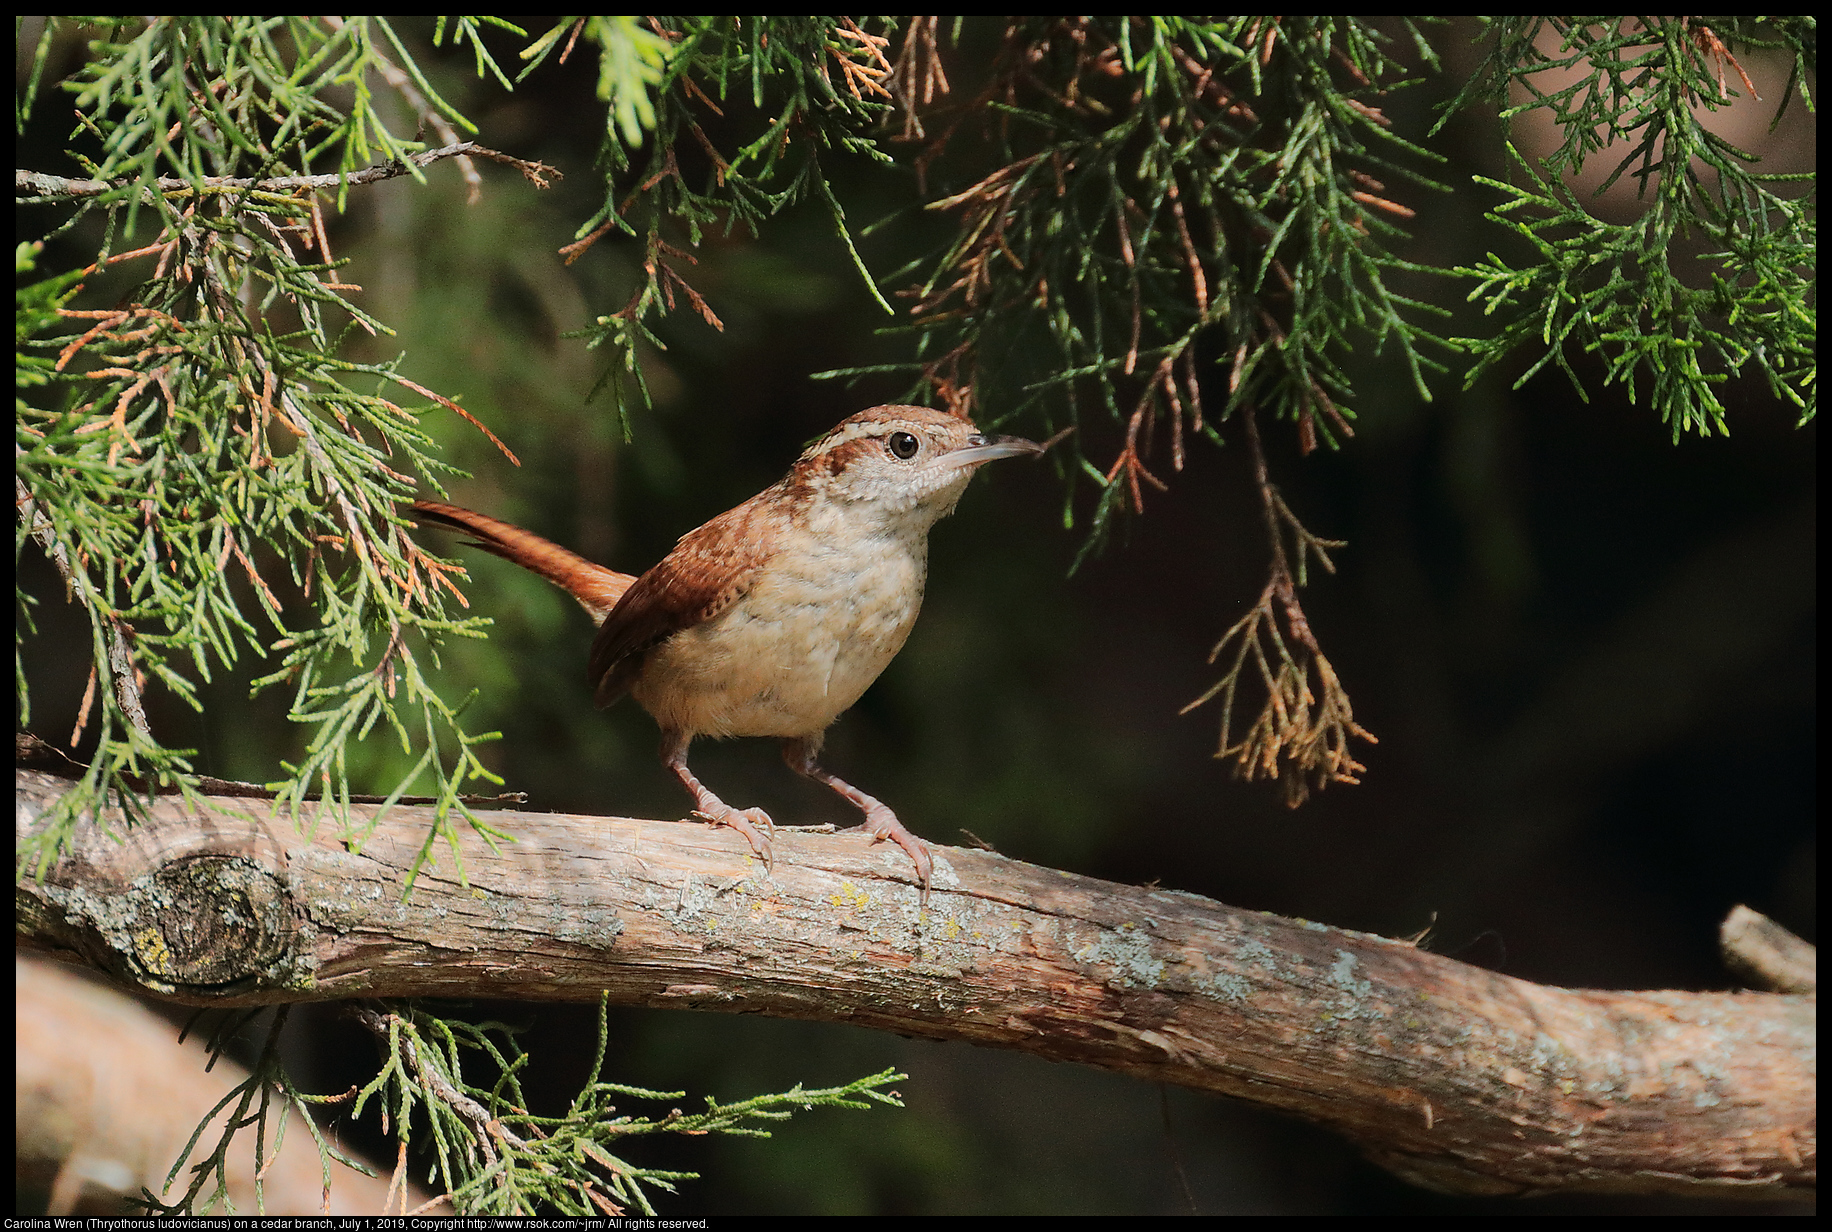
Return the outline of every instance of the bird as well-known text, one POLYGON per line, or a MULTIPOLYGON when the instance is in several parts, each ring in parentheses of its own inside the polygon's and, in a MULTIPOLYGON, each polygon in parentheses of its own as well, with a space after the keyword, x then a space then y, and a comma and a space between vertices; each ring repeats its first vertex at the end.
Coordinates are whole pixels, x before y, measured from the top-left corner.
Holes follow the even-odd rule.
POLYGON ((696 777, 688 766, 688 748, 696 737, 774 737, 789 768, 841 795, 864 814, 859 829, 875 842, 894 841, 910 858, 926 904, 933 873, 933 857, 890 807, 821 767, 818 758, 826 731, 872 684, 903 646, 917 617, 926 584, 928 530, 954 509, 978 467, 996 459, 1041 454, 1044 446, 1020 437, 982 433, 966 416, 914 405, 882 405, 851 415, 807 448, 780 481, 684 535, 660 561, 638 577, 608 569, 521 528, 455 505, 416 499, 410 509, 419 520, 470 534, 472 544, 527 568, 568 592, 598 624, 588 660, 588 677, 599 709, 630 695, 661 727, 661 761, 693 797, 693 817, 736 830, 770 867, 772 819, 761 807, 731 807, 696 777))

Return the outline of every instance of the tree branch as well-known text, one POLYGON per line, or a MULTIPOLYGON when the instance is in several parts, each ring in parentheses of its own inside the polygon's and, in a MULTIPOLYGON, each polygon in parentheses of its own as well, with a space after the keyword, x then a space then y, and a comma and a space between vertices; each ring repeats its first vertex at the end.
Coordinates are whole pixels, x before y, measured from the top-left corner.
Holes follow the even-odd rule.
MULTIPOLYGON (((169 1198, 183 1192, 188 1176, 166 1186, 166 1171, 204 1117, 247 1077, 247 1070, 222 1056, 208 1070, 209 1052, 199 1038, 180 1043, 175 1027, 136 1002, 51 963, 20 959, 16 964, 17 1163, 22 1189, 45 1191, 48 1216, 115 1216, 136 1213, 124 1203, 145 1189, 169 1198)), ((327 1188, 321 1161, 306 1130, 295 1125, 282 1143, 268 1145, 272 1154, 263 1182, 266 1215, 385 1214, 388 1184, 333 1160, 327 1188)), ((239 1140, 227 1164, 228 1186, 235 1209, 248 1214, 257 1210, 253 1134, 239 1140)), ((428 1203, 430 1196, 416 1185, 402 1196, 404 1209, 428 1203)), ((450 1214, 450 1205, 442 1202, 434 1213, 450 1214)))
POLYGON ((1730 912, 1720 928, 1720 949, 1727 967, 1751 986, 1770 991, 1788 993, 1816 993, 1816 949, 1775 922, 1747 907, 1739 905, 1730 912))
MULTIPOLYGON (((495 852, 469 829, 457 832, 468 886, 441 865, 423 870, 410 898, 401 889, 432 821, 432 809, 394 807, 357 853, 326 833, 309 840, 253 800, 214 799, 190 816, 179 799, 159 798, 131 832, 112 814, 110 839, 91 820, 42 879, 16 882, 19 944, 68 953, 172 1001, 223 1006, 374 996, 499 997, 629 1004, 772 1014, 1007 1047, 1252 1101, 1332 1126, 1398 1175, 1440 1190, 1494 1194, 1554 1191, 1724 1193, 1796 1198, 1816 1184, 1815 997, 1751 993, 1613 992, 1549 988, 1478 969, 1399 941, 1234 909, 1182 892, 1114 885, 967 849, 937 849, 933 897, 924 911, 901 854, 853 833, 779 832, 770 871, 730 832, 696 824, 508 812, 496 816, 519 840, 495 852)), ((16 770, 17 825, 27 834, 66 785, 46 775, 16 770)), ((379 811, 352 805, 353 823, 379 811)))
MULTIPOLYGON (((90 594, 88 572, 72 567, 71 556, 50 519, 44 515, 22 479, 16 473, 16 506, 34 538, 57 569, 65 584, 67 596, 80 592, 85 595, 85 608, 92 613, 103 613, 107 609, 90 594)), ((117 701, 128 722, 144 736, 150 737, 151 729, 145 713, 137 670, 130 645, 131 627, 117 616, 96 616, 107 623, 109 671, 117 701)), ((71 746, 76 745, 77 735, 72 733, 71 746)), ((79 733, 84 724, 80 718, 77 727, 79 733)), ((82 711, 86 715, 88 707, 86 702, 82 711)))
MULTIPOLYGON (((559 178, 559 171, 543 163, 516 158, 467 140, 442 147, 408 155, 404 160, 378 164, 357 171, 311 175, 278 176, 264 179, 223 176, 204 177, 196 184, 180 177, 161 177, 154 182, 159 193, 183 195, 248 191, 291 193, 303 189, 319 190, 361 185, 411 174, 413 170, 450 157, 484 157, 513 166, 538 187, 547 188, 547 176, 559 178)), ((133 181, 112 181, 63 177, 16 168, 16 204, 93 197, 131 185, 133 181)))

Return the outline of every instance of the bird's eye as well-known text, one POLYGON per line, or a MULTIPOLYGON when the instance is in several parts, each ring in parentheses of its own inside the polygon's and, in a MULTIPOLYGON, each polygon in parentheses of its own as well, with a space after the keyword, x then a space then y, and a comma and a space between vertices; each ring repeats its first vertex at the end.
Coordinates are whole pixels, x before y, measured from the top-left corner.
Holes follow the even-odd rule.
POLYGON ((919 442, 916 436, 908 432, 899 431, 892 434, 888 440, 888 447, 894 456, 905 461, 911 458, 918 452, 919 442))

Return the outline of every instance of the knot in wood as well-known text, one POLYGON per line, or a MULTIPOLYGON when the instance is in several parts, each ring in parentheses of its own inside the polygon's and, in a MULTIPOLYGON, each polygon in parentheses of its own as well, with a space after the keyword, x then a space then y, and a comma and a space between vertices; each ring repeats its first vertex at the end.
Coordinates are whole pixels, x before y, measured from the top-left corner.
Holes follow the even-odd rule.
POLYGON ((272 871, 241 856, 206 853, 177 858, 129 884, 122 905, 127 927, 122 956, 146 983, 199 992, 228 992, 244 982, 261 978, 290 950, 295 916, 290 895, 272 871))

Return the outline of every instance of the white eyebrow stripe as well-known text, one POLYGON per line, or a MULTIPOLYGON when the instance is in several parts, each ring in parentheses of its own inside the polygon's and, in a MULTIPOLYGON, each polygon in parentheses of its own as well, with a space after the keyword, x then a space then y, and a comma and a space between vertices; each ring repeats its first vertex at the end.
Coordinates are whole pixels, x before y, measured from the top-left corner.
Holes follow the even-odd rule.
POLYGON ((933 442, 946 441, 956 426, 953 418, 929 408, 914 406, 888 406, 872 409, 878 413, 863 413, 843 422, 814 444, 802 455, 804 459, 820 455, 857 440, 881 438, 894 431, 918 431, 933 442))

